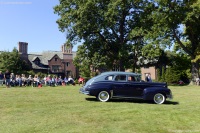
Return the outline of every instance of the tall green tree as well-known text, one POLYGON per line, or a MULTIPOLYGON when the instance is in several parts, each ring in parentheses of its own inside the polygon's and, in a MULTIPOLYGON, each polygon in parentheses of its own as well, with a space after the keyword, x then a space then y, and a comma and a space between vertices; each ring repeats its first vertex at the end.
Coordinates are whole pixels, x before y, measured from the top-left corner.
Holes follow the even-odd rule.
POLYGON ((129 66, 128 59, 130 52, 133 52, 136 57, 141 56, 138 51, 141 51, 141 47, 133 47, 139 39, 142 40, 145 33, 145 29, 150 27, 151 22, 148 16, 152 11, 154 5, 148 0, 139 0, 135 1, 131 0, 60 0, 59 4, 56 6, 54 8, 55 13, 59 15, 60 17, 57 21, 60 31, 67 33, 67 39, 71 44, 75 44, 79 41, 84 41, 84 44, 87 49, 87 57, 94 61, 96 66, 98 66, 101 60, 98 59, 103 58, 106 66, 110 69, 117 67, 121 70, 123 70, 129 66))
POLYGON ((149 17, 151 17, 154 22, 154 26, 151 27, 151 30, 148 35, 149 38, 155 38, 151 40, 155 43, 160 44, 166 48, 173 45, 176 46, 176 50, 179 52, 183 51, 185 53, 189 56, 192 63, 191 69, 192 75, 192 79, 196 78, 194 77, 199 77, 199 70, 200 48, 200 0, 178 0, 180 1, 174 0, 152 0, 151 2, 155 4, 155 9, 149 17))
POLYGON ((30 69, 25 61, 21 60, 20 57, 18 50, 15 48, 11 51, 13 52, 5 51, 1 52, 0 55, 0 70, 5 71, 8 69, 11 72, 16 73, 20 74, 18 73, 23 73, 25 71, 31 70, 30 69))
POLYGON ((184 82, 188 82, 188 78, 191 78, 189 74, 187 72, 189 68, 190 70, 191 63, 189 57, 185 54, 177 54, 173 52, 169 51, 167 51, 168 60, 171 62, 168 64, 168 67, 166 71, 165 77, 166 81, 170 83, 174 82, 178 82, 179 80, 183 80, 184 82))
POLYGON ((90 69, 91 61, 88 57, 87 59, 87 48, 86 50, 85 45, 80 45, 79 47, 78 45, 78 50, 76 54, 76 56, 73 61, 73 63, 79 70, 80 75, 85 78, 90 78, 91 73, 90 69))

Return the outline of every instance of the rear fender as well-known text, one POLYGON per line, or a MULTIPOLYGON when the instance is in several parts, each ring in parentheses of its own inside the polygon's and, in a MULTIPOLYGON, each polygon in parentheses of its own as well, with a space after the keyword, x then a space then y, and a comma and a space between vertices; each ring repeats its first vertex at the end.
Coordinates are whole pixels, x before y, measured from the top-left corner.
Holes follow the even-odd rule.
POLYGON ((92 96, 96 96, 102 91, 106 91, 110 94, 111 93, 110 89, 106 88, 98 88, 94 89, 91 89, 90 92, 91 97, 92 96))

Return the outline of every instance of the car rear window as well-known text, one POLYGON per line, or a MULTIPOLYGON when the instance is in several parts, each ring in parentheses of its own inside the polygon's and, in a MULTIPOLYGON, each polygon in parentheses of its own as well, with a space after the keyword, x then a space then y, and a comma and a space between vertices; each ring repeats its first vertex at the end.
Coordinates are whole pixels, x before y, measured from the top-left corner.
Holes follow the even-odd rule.
POLYGON ((110 75, 106 77, 105 80, 113 80, 114 76, 115 75, 110 75))

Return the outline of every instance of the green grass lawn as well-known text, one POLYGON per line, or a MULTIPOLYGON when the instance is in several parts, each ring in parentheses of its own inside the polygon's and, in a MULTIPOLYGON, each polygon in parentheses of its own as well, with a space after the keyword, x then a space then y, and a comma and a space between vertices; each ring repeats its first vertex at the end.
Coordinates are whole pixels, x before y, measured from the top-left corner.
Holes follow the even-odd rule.
POLYGON ((184 86, 168 87, 173 91, 174 99, 165 103, 166 104, 159 105, 139 100, 112 100, 109 102, 99 102, 93 97, 81 94, 79 94, 79 86, 51 87, 34 88, 30 87, 6 88, 0 86, 0 133, 78 133, 169 133, 177 133, 175 132, 183 133, 187 132, 191 133, 200 133, 200 86, 184 86))

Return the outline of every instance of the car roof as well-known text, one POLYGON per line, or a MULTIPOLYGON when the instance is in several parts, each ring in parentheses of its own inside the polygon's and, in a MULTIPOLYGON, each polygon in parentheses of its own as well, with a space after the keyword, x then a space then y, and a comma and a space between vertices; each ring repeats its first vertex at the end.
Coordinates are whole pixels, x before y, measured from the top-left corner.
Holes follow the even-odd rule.
POLYGON ((135 75, 141 75, 141 74, 129 72, 115 71, 111 71, 107 72, 104 72, 99 75, 103 75, 116 74, 123 74, 128 75, 126 74, 135 75))
POLYGON ((115 71, 107 71, 109 72, 104 72, 92 78, 86 82, 85 86, 89 85, 90 84, 95 81, 101 81, 101 78, 106 76, 113 75, 120 75, 118 74, 130 75, 141 76, 141 74, 129 72, 115 71))

